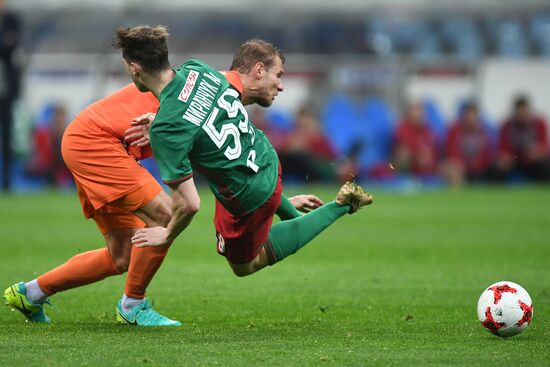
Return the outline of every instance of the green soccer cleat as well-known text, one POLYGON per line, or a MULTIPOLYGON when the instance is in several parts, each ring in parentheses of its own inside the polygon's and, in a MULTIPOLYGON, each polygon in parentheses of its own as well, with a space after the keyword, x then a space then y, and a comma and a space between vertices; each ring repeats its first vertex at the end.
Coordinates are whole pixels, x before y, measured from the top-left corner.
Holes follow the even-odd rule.
MULTIPOLYGON (((43 304, 36 304, 32 303, 27 299, 25 283, 21 282, 11 286, 4 291, 4 296, 5 304, 21 312, 29 321, 39 323, 50 323, 49 317, 44 313, 43 304)), ((47 299, 45 303, 50 303, 47 299)))
POLYGON ((137 326, 181 326, 182 324, 178 321, 169 319, 155 311, 152 307, 152 303, 146 298, 143 303, 136 306, 129 312, 125 313, 119 300, 116 310, 116 317, 119 322, 137 326))

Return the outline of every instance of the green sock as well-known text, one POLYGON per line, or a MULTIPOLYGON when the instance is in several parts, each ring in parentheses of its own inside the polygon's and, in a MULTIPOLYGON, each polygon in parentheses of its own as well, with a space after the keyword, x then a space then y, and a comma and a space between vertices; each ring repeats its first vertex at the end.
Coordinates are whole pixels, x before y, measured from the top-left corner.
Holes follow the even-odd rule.
POLYGON ((301 216, 302 215, 292 204, 284 194, 282 194, 281 204, 280 205, 276 212, 277 216, 283 221, 296 218, 301 216))
POLYGON ((349 211, 350 207, 347 205, 340 206, 333 201, 318 208, 309 213, 294 219, 281 222, 272 227, 269 234, 268 241, 265 246, 271 265, 283 259, 299 250, 325 229, 349 211))

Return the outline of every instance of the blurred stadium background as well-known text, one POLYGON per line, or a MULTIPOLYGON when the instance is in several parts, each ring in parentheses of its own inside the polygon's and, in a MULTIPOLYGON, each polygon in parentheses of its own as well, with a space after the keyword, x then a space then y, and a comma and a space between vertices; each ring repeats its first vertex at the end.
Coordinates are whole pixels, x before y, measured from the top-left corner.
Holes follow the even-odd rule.
MULTIPOLYGON (((329 141, 332 151, 324 155, 327 165, 338 165, 353 156, 355 167, 348 171, 363 179, 387 177, 379 168, 389 166, 393 159, 395 130, 410 103, 420 103, 427 123, 437 139, 440 161, 444 161, 446 132, 458 116, 464 101, 477 100, 481 118, 496 143, 499 128, 511 111, 514 98, 520 94, 528 96, 535 113, 545 118, 550 117, 550 2, 543 0, 439 0, 344 0, 340 1, 286 0, 259 4, 252 0, 243 0, 229 4, 222 0, 179 1, 157 0, 153 5, 143 0, 99 0, 84 2, 76 0, 7 0, 7 8, 18 14, 21 21, 20 46, 13 58, 22 69, 22 90, 14 109, 13 149, 15 165, 12 169, 13 190, 23 191, 43 187, 45 180, 28 177, 28 166, 40 152, 35 145, 37 127, 51 125, 56 111, 61 112, 61 119, 67 123, 85 106, 129 82, 121 66, 119 53, 110 46, 112 34, 117 27, 144 24, 165 24, 171 29, 171 63, 176 66, 189 58, 201 58, 221 70, 229 67, 233 53, 242 42, 253 37, 262 37, 286 51, 285 92, 280 95, 271 109, 254 112, 253 121, 263 121, 263 129, 275 131, 274 144, 284 151, 286 142, 276 145, 293 133, 300 110, 307 109, 329 141)), ((294 178, 299 181, 310 177, 305 173, 294 178)), ((436 173, 434 183, 443 182, 436 173)), ((324 178, 339 178, 329 173, 324 178)), ((313 146, 311 154, 319 153, 313 146)), ((382 181, 392 184, 395 180, 382 181)))

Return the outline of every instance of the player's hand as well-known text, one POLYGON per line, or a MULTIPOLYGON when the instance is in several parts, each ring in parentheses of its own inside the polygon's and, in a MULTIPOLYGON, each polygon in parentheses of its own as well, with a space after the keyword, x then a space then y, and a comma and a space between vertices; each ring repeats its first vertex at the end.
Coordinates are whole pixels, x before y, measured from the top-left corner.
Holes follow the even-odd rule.
POLYGON ((168 230, 164 227, 158 226, 156 227, 148 228, 144 228, 137 231, 134 235, 131 240, 133 245, 137 247, 154 246, 161 246, 166 245, 170 243, 167 239, 168 230))
POLYGON ((125 131, 125 140, 132 146, 136 146, 141 147, 149 145, 149 130, 150 126, 154 119, 156 115, 153 113, 147 113, 133 119, 130 124, 133 126, 125 131))
POLYGON ((146 113, 142 115, 133 119, 131 123, 132 126, 146 125, 150 125, 153 121, 155 119, 156 115, 155 113, 146 113))
POLYGON ((294 207, 298 210, 306 213, 319 207, 325 203, 315 195, 307 194, 308 195, 301 194, 303 195, 297 195, 293 197, 289 198, 289 200, 294 207))

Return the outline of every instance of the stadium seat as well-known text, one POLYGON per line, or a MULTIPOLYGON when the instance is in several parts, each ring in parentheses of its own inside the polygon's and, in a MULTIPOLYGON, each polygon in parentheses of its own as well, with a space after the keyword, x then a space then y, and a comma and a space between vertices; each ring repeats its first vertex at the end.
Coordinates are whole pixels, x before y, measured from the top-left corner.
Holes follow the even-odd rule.
POLYGON ((55 104, 53 103, 46 103, 39 112, 37 117, 35 121, 35 126, 47 126, 51 125, 51 120, 52 122, 53 115, 55 108, 55 104))
POLYGON ((390 160, 393 143, 393 136, 395 125, 395 119, 391 110, 385 101, 380 98, 374 97, 370 97, 365 100, 360 110, 361 116, 361 131, 360 136, 364 137, 365 143, 360 155, 360 163, 361 167, 368 170, 381 164, 385 164, 390 160))
POLYGON ((270 125, 272 127, 279 130, 284 132, 288 132, 292 130, 294 125, 294 118, 290 112, 282 109, 270 108, 272 109, 267 110, 266 115, 266 119, 270 125))
POLYGON ((348 155, 351 151, 360 133, 359 121, 357 111, 351 99, 346 95, 342 93, 335 93, 329 97, 322 113, 322 121, 325 133, 329 138, 333 146, 339 155, 344 156, 348 155))
POLYGON ((453 16, 442 19, 440 24, 442 39, 449 47, 451 53, 461 61, 468 62, 475 62, 482 56, 483 50, 482 38, 479 31, 471 19, 463 16, 453 16))
POLYGON ((431 62, 438 61, 442 56, 442 51, 440 41, 436 34, 430 33, 419 39, 414 47, 413 52, 413 58, 418 62, 431 62))
POLYGON ((541 56, 550 57, 550 14, 537 14, 530 17, 529 22, 529 35, 538 52, 541 56))
POLYGON ((12 161, 11 174, 11 184, 13 188, 14 192, 21 193, 26 193, 39 191, 44 189, 48 187, 47 181, 43 178, 33 177, 28 176, 25 172, 25 165, 23 159, 16 159, 12 161))
POLYGON ((528 41, 520 23, 515 20, 509 20, 498 23, 497 28, 497 52, 500 56, 516 58, 527 56, 528 51, 528 41))
POLYGON ((416 19, 408 19, 395 25, 395 28, 392 33, 394 39, 394 43, 397 49, 404 52, 408 52, 412 50, 416 42, 420 39, 424 37, 429 33, 427 25, 423 21, 416 19))

